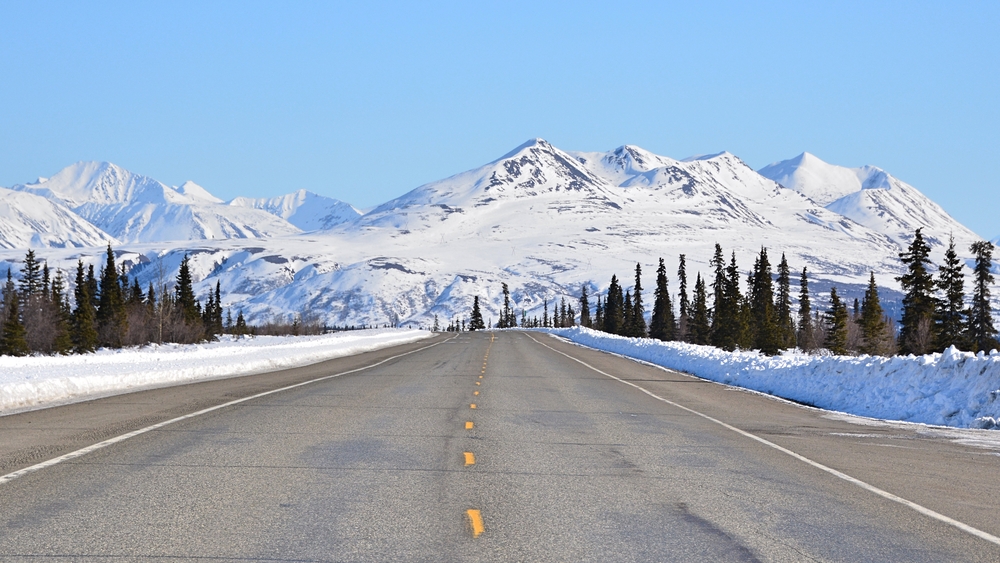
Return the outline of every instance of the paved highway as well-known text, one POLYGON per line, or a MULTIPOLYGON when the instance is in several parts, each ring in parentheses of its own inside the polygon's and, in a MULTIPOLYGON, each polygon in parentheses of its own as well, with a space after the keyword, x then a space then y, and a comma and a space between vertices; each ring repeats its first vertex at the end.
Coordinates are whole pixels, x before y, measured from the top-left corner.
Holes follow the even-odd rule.
POLYGON ((826 413, 571 345, 541 333, 502 332, 436 336, 431 340, 293 370, 125 395, 0 418, 0 490, 0 561, 846 561, 1000 561, 996 451, 961 444, 917 427, 861 426, 826 413), (101 446, 82 455, 73 452, 94 444, 101 446), (136 431, 126 440, 103 442, 136 431), (63 459, 40 469, 37 463, 63 459))

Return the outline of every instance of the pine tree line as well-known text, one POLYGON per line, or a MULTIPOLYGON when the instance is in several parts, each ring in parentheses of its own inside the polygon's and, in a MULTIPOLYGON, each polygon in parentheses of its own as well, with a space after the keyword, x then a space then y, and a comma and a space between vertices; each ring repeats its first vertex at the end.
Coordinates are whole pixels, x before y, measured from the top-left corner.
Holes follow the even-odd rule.
POLYGON ((47 263, 39 260, 32 249, 27 252, 16 285, 8 268, 0 309, 0 355, 89 353, 100 347, 117 348, 163 342, 190 343, 214 339, 222 333, 247 334, 252 332, 240 311, 235 322, 229 313, 225 322, 221 302, 221 286, 217 283, 213 294, 208 295, 205 307, 195 298, 188 256, 183 258, 173 292, 168 292, 165 283, 157 289, 151 282, 144 292, 136 279, 130 280, 124 265, 117 267, 113 250, 109 244, 99 275, 92 264, 86 267, 78 261, 73 284, 68 283, 61 270, 52 275, 47 263))

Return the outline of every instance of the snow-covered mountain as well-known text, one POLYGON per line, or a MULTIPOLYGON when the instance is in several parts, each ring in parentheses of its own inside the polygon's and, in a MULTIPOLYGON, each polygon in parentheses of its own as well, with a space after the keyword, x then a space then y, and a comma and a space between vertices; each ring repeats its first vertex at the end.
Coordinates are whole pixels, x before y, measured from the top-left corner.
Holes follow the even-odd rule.
MULTIPOLYGON (((834 283, 845 297, 860 296, 870 271, 875 271, 885 299, 891 301, 900 269, 898 256, 907 226, 922 220, 913 205, 931 209, 916 190, 883 173, 884 186, 873 181, 879 174, 850 172, 856 184, 838 167, 786 163, 777 181, 758 173, 729 152, 678 161, 628 145, 606 152, 566 152, 536 138, 485 165, 415 189, 364 214, 342 208, 350 220, 320 225, 330 215, 321 204, 334 201, 304 191, 271 200, 236 200, 225 206, 192 183, 167 194, 203 206, 229 207, 297 221, 305 233, 279 237, 163 242, 159 240, 126 244, 120 257, 143 285, 173 279, 182 257, 188 253, 201 296, 220 281, 225 305, 243 310, 252 322, 299 313, 317 315, 333 325, 407 322, 428 325, 435 314, 446 324, 449 318, 467 315, 474 294, 484 298, 484 316, 498 318, 501 282, 509 284, 516 309, 540 315, 546 301, 575 300, 583 284, 593 293, 603 292, 614 273, 629 287, 636 263, 642 265, 647 292, 651 288, 658 259, 663 257, 674 282, 678 255, 686 254, 690 288, 699 272, 706 277, 715 242, 735 255, 742 270, 749 270, 760 247, 768 247, 774 266, 784 253, 795 272, 808 268, 814 294, 826 294, 834 283), (837 211, 834 205, 860 192, 867 198, 882 190, 893 197, 870 222, 855 206, 856 219, 837 211), (797 181, 810 174, 838 181, 797 181)), ((82 208, 94 196, 144 192, 143 181, 111 183, 117 190, 61 190, 87 195, 72 201, 82 208)), ((49 261, 71 267, 77 259, 101 260, 100 247, 89 254, 78 250, 53 250, 49 261)), ((949 231, 961 236, 953 221, 939 221, 932 214, 924 226, 926 236, 946 241, 949 231)), ((21 260, 23 253, 0 250, 0 259, 21 260)), ((51 180, 31 186, 51 190, 51 180)))
POLYGON ((299 233, 299 229, 279 217, 259 210, 227 205, 193 182, 187 182, 178 190, 151 178, 133 173, 108 162, 80 162, 65 168, 50 178, 41 178, 35 183, 16 185, 11 189, 41 196, 63 205, 116 239, 126 242, 146 242, 176 240, 271 237, 299 233))
POLYGON ((803 153, 792 159, 775 163, 760 169, 760 174, 784 186, 800 192, 831 210, 892 238, 901 245, 909 244, 915 230, 920 227, 932 246, 947 246, 949 234, 953 234, 958 245, 966 248, 980 237, 953 218, 939 206, 912 186, 873 166, 850 168, 829 164, 808 153, 803 153))
POLYGON ((62 248, 94 247, 109 243, 118 244, 118 241, 58 203, 37 195, 0 188, 0 248, 18 249, 48 247, 62 248))
POLYGON ((336 225, 357 219, 362 213, 351 205, 336 199, 322 196, 303 189, 286 195, 273 198, 256 198, 238 197, 229 202, 229 205, 261 210, 282 218, 303 231, 311 231, 328 229, 336 225))

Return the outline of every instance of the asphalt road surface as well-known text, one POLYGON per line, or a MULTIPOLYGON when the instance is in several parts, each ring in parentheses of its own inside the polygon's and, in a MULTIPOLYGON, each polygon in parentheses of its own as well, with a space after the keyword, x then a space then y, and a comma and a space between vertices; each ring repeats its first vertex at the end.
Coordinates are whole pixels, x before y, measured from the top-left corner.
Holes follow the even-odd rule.
POLYGON ((451 335, 293 370, 124 395, 0 418, 0 499, 0 561, 845 561, 1000 561, 996 450, 965 445, 915 427, 858 425, 831 414, 578 347, 540 333, 483 332, 451 335), (148 427, 207 409, 211 410, 145 431, 148 427), (81 455, 72 453, 95 443, 101 446, 81 455), (138 430, 126 440, 103 442, 138 430), (63 459, 40 469, 37 463, 63 459))

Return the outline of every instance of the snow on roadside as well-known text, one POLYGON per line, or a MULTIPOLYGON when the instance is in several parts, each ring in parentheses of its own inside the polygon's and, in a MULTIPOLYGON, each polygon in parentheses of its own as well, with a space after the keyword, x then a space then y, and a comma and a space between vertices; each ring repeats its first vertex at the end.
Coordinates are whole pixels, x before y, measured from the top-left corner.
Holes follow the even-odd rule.
POLYGON ((1000 353, 974 355, 951 348, 943 353, 915 356, 880 357, 814 356, 792 353, 775 357, 763 356, 756 352, 728 352, 713 347, 616 336, 580 327, 564 329, 545 329, 545 331, 576 343, 684 372, 709 380, 749 389, 826 409, 875 418, 955 427, 994 428, 1000 425, 1000 353))
POLYGON ((317 336, 282 337, 262 336, 191 345, 166 344, 116 350, 102 349, 93 354, 60 356, 0 357, 0 415, 150 388, 209 379, 215 379, 295 367, 415 341, 432 336, 432 332, 419 330, 380 329, 343 332, 317 336))

